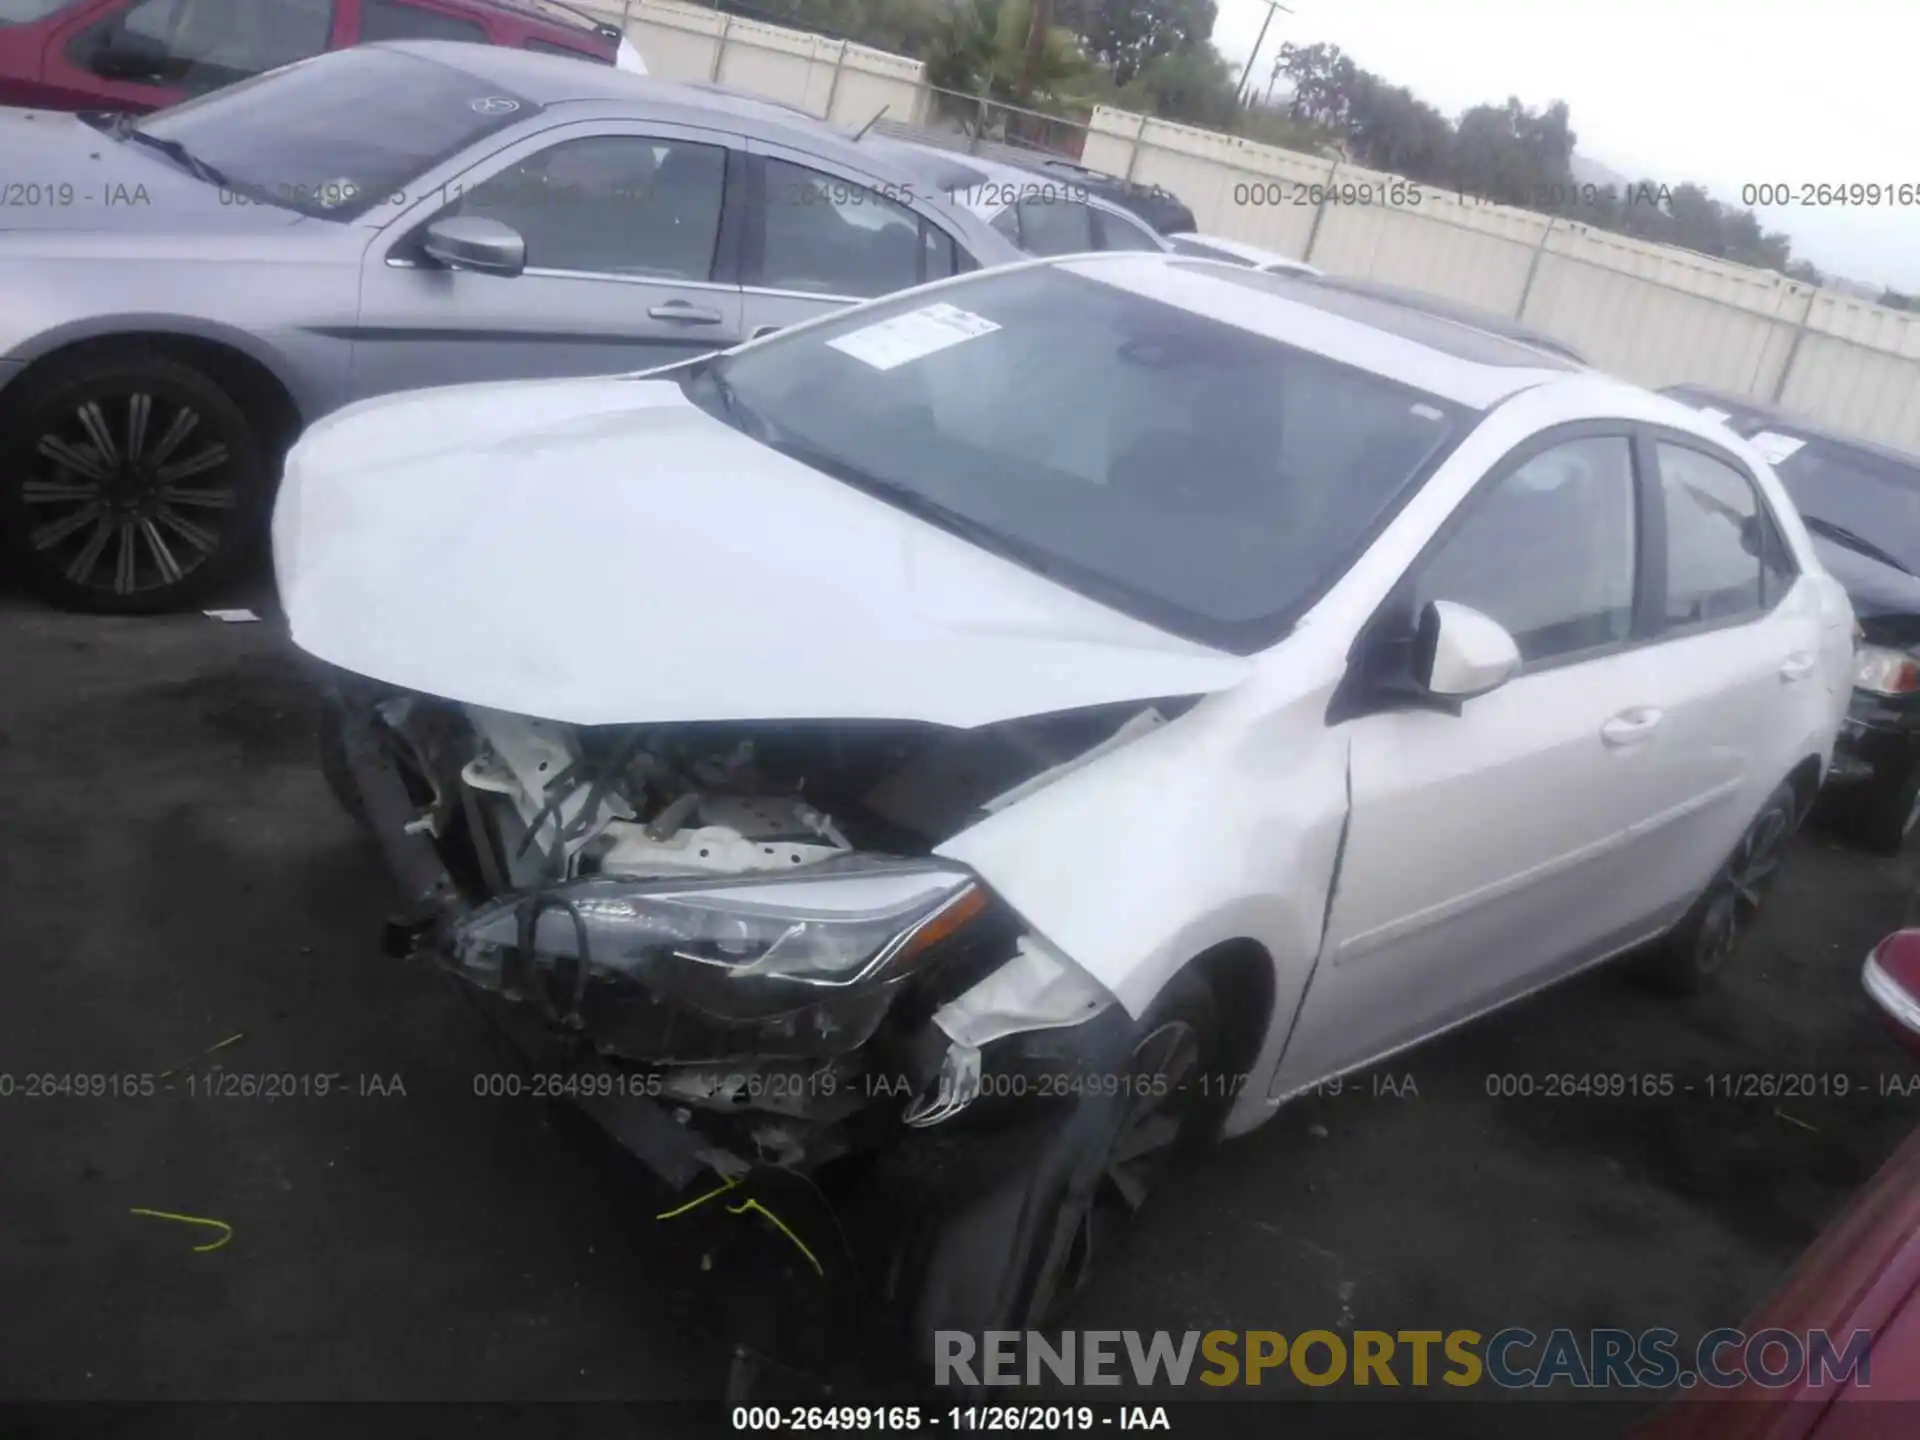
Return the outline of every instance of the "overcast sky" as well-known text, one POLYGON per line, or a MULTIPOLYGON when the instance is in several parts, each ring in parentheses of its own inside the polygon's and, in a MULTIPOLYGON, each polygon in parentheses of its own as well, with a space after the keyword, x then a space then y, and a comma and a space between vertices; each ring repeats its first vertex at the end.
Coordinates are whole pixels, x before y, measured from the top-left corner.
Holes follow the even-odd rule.
MULTIPOLYGON (((1715 197, 1738 205, 1743 184, 1881 182, 1920 188, 1920 6, 1906 0, 1583 0, 1284 0, 1294 13, 1275 13, 1253 75, 1263 87, 1283 41, 1337 43, 1354 61, 1450 114, 1513 94, 1536 108, 1559 98, 1568 102, 1580 152, 1620 172, 1704 184, 1715 197)), ((1883 203, 1878 209, 1802 206, 1756 210, 1764 226, 1791 235, 1795 252, 1829 273, 1920 292, 1920 204, 1883 203)), ((1238 66, 1245 63, 1267 9, 1262 0, 1220 0, 1214 44, 1238 66)))

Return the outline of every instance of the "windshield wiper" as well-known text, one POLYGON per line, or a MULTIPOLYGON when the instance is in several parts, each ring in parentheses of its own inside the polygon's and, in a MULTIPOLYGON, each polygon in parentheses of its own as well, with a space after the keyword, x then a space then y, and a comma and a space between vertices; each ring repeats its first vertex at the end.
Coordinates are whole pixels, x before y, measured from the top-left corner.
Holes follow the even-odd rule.
POLYGON ((157 151, 205 183, 227 191, 234 188, 225 175, 218 169, 194 154, 182 142, 152 135, 138 128, 138 117, 130 112, 123 112, 113 116, 107 127, 107 133, 117 140, 140 144, 157 151))
POLYGON ((1803 523, 1811 530, 1904 573, 1911 575, 1916 574, 1908 565, 1887 551, 1849 529, 1826 519, 1802 512, 1803 523))

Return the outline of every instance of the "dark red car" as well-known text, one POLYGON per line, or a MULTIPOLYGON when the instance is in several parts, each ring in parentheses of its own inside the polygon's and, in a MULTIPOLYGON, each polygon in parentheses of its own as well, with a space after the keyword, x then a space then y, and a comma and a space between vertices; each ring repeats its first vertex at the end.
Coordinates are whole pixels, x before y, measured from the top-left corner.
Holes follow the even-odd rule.
POLYGON ((147 112, 311 55, 364 42, 403 39, 459 40, 558 53, 614 64, 621 37, 616 28, 552 0, 0 0, 0 106, 147 112))
MULTIPOLYGON (((1774 1328, 1800 1336, 1822 1330, 1837 1343, 1862 1330, 1871 1335, 1867 1367, 1840 1378, 1818 1374, 1775 1388, 1750 1379, 1731 1389, 1691 1392, 1633 1435, 1632 1440, 1909 1440, 1920 1433, 1920 1132, 1913 1134, 1796 1263, 1783 1285, 1742 1328, 1749 1337, 1774 1328)), ((1920 1055, 1920 929, 1899 931, 1880 942, 1864 966, 1863 981, 1896 1038, 1920 1055)))

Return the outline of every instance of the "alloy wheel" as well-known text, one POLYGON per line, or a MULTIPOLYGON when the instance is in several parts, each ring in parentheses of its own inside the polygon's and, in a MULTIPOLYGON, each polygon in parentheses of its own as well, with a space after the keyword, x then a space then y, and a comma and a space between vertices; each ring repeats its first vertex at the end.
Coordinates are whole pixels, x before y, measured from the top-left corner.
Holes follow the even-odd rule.
POLYGON ((1698 943, 1698 968, 1703 975, 1715 972, 1731 956, 1753 919, 1781 863, 1793 829, 1793 814, 1786 807, 1774 806, 1764 811, 1751 825, 1717 880, 1705 912, 1698 943))
POLYGON ((1193 1103, 1190 1086, 1201 1059, 1200 1037, 1191 1023, 1171 1018, 1141 1038, 1132 1053, 1128 1079, 1143 1083, 1131 1095, 1107 1155, 1098 1190, 1082 1217, 1068 1253, 1063 1289, 1077 1289, 1086 1281, 1114 1231, 1143 1205, 1158 1174, 1180 1144, 1193 1103))
POLYGON ((27 512, 26 545, 74 586, 120 597, 177 586, 221 550, 241 505, 240 481, 230 447, 194 407, 139 388, 86 394, 66 412, 42 416, 19 493, 27 512))

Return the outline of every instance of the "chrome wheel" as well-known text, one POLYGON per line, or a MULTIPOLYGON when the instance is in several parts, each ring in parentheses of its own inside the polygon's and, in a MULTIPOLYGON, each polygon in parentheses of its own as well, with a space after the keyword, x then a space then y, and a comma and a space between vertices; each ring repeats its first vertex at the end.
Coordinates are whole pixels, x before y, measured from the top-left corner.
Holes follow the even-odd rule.
POLYGON ((18 483, 18 498, 25 511, 24 542, 39 567, 56 573, 74 588, 120 599, 178 586, 222 549, 241 507, 241 473, 228 442, 194 405, 157 394, 156 388, 85 392, 68 406, 35 415, 25 475, 18 483))

